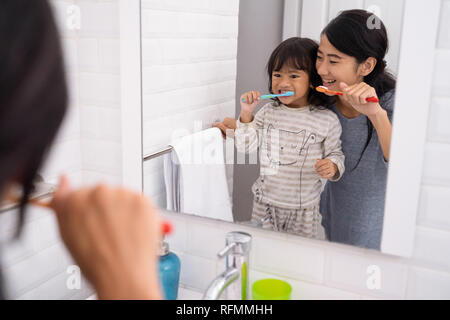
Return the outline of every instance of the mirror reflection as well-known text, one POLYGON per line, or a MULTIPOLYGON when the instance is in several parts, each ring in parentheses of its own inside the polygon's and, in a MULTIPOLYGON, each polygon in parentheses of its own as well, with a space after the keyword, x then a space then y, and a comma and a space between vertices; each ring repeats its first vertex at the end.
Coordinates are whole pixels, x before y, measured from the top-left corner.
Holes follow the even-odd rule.
POLYGON ((142 42, 144 174, 144 192, 156 200, 160 207, 179 212, 252 225, 260 228, 375 249, 380 248, 394 106, 397 62, 403 2, 373 1, 324 1, 320 7, 309 1, 302 1, 302 14, 292 23, 288 1, 255 1, 220 1, 205 7, 196 2, 179 1, 179 11, 192 13, 192 21, 184 15, 175 27, 168 22, 158 19, 158 3, 142 0, 142 42), (312 21, 311 16, 328 17, 323 20, 312 21), (155 37, 163 31, 165 38, 155 37))

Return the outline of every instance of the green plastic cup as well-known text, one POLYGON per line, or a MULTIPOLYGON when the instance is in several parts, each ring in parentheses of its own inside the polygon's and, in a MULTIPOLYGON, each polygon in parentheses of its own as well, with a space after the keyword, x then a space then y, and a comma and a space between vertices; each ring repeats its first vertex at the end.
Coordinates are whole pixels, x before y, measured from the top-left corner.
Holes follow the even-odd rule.
POLYGON ((290 300, 291 296, 292 288, 290 284, 282 280, 274 279, 263 279, 254 282, 252 286, 252 296, 253 300, 290 300))

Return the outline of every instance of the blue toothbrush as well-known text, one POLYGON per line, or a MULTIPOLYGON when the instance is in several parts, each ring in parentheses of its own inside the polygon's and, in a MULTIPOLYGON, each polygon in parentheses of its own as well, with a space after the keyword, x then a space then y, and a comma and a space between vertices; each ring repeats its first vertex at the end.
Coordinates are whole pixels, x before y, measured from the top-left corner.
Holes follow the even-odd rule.
MULTIPOLYGON (((260 100, 261 100, 269 99, 277 97, 290 96, 294 95, 294 93, 293 91, 289 91, 282 94, 269 94, 260 96, 260 100)), ((245 103, 245 99, 242 99, 242 102, 245 103)))

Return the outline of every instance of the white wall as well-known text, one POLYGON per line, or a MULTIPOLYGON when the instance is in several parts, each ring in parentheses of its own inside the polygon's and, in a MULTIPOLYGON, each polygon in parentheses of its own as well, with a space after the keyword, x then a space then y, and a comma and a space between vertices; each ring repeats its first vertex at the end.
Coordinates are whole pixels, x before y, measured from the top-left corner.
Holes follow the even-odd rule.
MULTIPOLYGON (((142 0, 142 76, 143 98, 143 147, 145 155, 161 150, 171 143, 172 132, 183 129, 191 133, 211 127, 213 122, 228 116, 234 117, 235 111, 236 67, 239 0, 208 0, 194 1, 174 0, 170 1, 142 0)), ((165 207, 165 192, 162 171, 162 157, 144 162, 144 192, 153 198, 159 207, 165 207)), ((227 173, 230 190, 232 186, 232 173, 230 169, 227 173)))
POLYGON ((170 245, 181 258, 181 282, 183 286, 202 291, 214 277, 224 270, 224 261, 217 262, 216 254, 224 245, 226 231, 241 230, 249 232, 254 236, 250 267, 250 282, 260 278, 271 277, 283 278, 292 284, 294 289, 293 298, 302 299, 371 299, 375 298, 398 299, 450 299, 450 191, 450 177, 446 161, 450 156, 450 127, 447 122, 450 117, 450 83, 447 72, 450 68, 450 0, 443 0, 439 31, 439 36, 436 42, 436 54, 433 93, 429 118, 427 145, 424 167, 416 169, 423 171, 423 178, 419 208, 417 212, 410 212, 418 215, 413 257, 403 258, 385 255, 372 250, 301 238, 295 236, 259 230, 201 218, 164 212, 164 216, 175 224, 175 233, 168 238, 170 245), (381 288, 377 290, 369 290, 366 285, 369 275, 366 268, 372 265, 379 266, 381 273, 381 288))
MULTIPOLYGON (((120 184, 122 180, 121 163, 120 90, 119 23, 118 0, 51 0, 61 36, 66 63, 70 94, 70 107, 62 128, 42 173, 46 181, 55 183, 62 172, 68 174, 71 184, 76 187, 102 181, 112 184, 120 184), (69 10, 73 4, 79 7, 81 15, 81 30, 74 30, 67 27, 68 18, 73 18, 73 11, 69 10)), ((66 269, 74 263, 59 237, 55 219, 51 212, 33 207, 28 210, 25 228, 21 239, 17 242, 4 244, 1 251, 2 267, 8 288, 8 297, 12 299, 83 299, 91 295, 94 291, 83 278, 80 290, 69 290, 65 284, 70 275, 66 269)), ((14 230, 17 211, 11 211, 0 215, 0 233, 3 239, 10 238, 14 230)))

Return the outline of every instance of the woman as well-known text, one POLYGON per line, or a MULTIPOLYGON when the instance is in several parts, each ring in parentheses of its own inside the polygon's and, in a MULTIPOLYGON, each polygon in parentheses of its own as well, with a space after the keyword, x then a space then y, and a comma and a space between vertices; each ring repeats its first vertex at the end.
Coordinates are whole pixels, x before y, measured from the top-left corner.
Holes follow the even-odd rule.
MULTIPOLYGON (((20 204, 19 236, 24 217, 25 208, 38 170, 41 166, 66 112, 67 106, 67 90, 59 38, 50 7, 46 0, 1 0, 0 5, 0 52, 0 203, 11 187, 19 185, 24 192, 20 204)), ((51 204, 56 213, 61 235, 74 259, 96 290, 99 298, 161 298, 157 275, 157 248, 160 237, 159 221, 155 210, 149 202, 140 195, 120 189, 113 189, 103 186, 72 191, 67 180, 63 177, 51 204)), ((0 298, 4 298, 3 287, 0 280, 0 298)))
MULTIPOLYGON (((373 15, 365 10, 349 10, 342 12, 326 26, 322 32, 316 63, 317 72, 321 76, 323 85, 332 90, 343 91, 343 96, 336 96, 334 104, 330 107, 339 118, 342 128, 342 147, 345 157, 345 173, 339 181, 327 183, 321 196, 320 211, 322 215, 322 222, 328 240, 369 248, 380 249, 381 235, 383 223, 385 194, 392 126, 391 127, 394 99, 395 79, 387 72, 384 58, 388 48, 388 39, 384 24, 380 20, 380 29, 368 29, 367 22, 373 15), (379 98, 379 103, 369 103, 364 99, 373 96, 379 98)), ((224 132, 235 125, 228 117, 224 122, 214 124, 224 132)))

